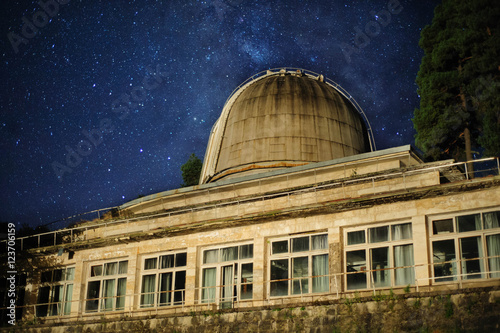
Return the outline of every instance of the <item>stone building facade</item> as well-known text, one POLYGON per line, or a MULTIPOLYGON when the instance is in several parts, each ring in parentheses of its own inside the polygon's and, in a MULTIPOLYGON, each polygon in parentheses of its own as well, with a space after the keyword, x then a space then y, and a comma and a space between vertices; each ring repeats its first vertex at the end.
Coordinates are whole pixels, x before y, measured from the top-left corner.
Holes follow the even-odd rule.
MULTIPOLYGON (((487 291, 489 299, 497 299, 500 279, 500 181, 498 159, 489 159, 467 164, 448 160, 425 164, 410 145, 372 152, 368 129, 353 104, 340 91, 321 77, 302 72, 281 70, 250 80, 232 95, 213 130, 207 150, 200 185, 158 193, 131 201, 99 219, 54 232, 54 244, 29 250, 53 261, 55 266, 41 269, 28 282, 24 318, 46 325, 93 325, 101 319, 116 323, 127 318, 142 320, 154 318, 159 329, 163 318, 184 318, 201 313, 234 313, 333 303, 340 300, 386 294, 449 292, 474 289, 487 291), (296 118, 305 123, 292 129, 283 123, 296 118), (348 135, 337 138, 331 132, 333 127, 348 135), (268 124, 261 130, 257 123, 268 124)), ((188 332, 194 323, 179 327, 188 332)))

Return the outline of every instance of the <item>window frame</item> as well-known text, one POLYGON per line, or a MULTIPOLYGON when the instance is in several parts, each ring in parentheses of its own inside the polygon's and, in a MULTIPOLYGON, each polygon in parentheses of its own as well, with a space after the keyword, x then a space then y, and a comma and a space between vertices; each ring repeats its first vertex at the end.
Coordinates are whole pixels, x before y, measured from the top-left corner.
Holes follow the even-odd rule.
POLYGON ((36 317, 64 316, 71 314, 73 292, 75 277, 75 265, 68 266, 42 271, 40 275, 40 283, 37 292, 36 309, 35 313, 36 317), (56 272, 60 272, 61 277, 56 280, 56 272), (49 291, 45 296, 41 293, 45 290, 49 291), (51 275, 49 279, 44 281, 43 279, 46 279, 47 275, 51 275), (42 297, 47 299, 47 301, 41 300, 42 297), (55 300, 56 296, 61 300, 55 300))
POLYGON ((477 280, 486 280, 500 277, 500 273, 491 273, 490 265, 492 260, 497 260, 497 266, 500 259, 490 256, 487 240, 490 236, 500 236, 500 227, 495 227, 487 228, 484 215, 494 213, 500 218, 500 208, 491 208, 493 209, 478 210, 463 212, 457 212, 450 214, 432 216, 428 217, 429 247, 429 251, 431 280, 433 284, 439 284, 463 282, 469 282, 477 280), (435 248, 438 242, 442 244, 446 242, 453 245, 454 254, 454 259, 438 261, 439 257, 436 253, 435 248), (480 218, 480 229, 460 231, 459 217, 470 217, 478 214, 480 218), (477 246, 478 255, 471 258, 464 257, 463 244, 462 240, 472 240, 473 238, 480 239, 481 247, 477 246), (451 219, 451 231, 448 222, 448 227, 440 232, 435 226, 435 222, 449 221, 451 219), (452 274, 440 275, 436 275, 436 268, 443 272, 449 271, 452 274), (480 270, 476 272, 469 272, 467 271, 478 264, 480 270), (466 266, 470 263, 470 267, 466 266))
POLYGON ((253 299, 254 273, 254 243, 252 239, 248 241, 228 244, 222 244, 200 248, 200 268, 199 272, 200 276, 199 282, 200 286, 198 294, 200 303, 205 304, 216 303, 221 309, 231 308, 238 303, 253 299), (230 249, 238 246, 238 255, 237 259, 222 260, 222 253, 224 249, 230 249), (206 253, 213 250, 218 250, 217 261, 213 262, 204 262, 206 253), (205 286, 205 279, 209 276, 204 274, 209 270, 213 270, 215 275, 215 280, 210 286, 205 286), (251 257, 241 258, 241 250, 243 246, 251 246, 252 252, 251 257), (243 265, 247 266, 251 265, 251 275, 243 278, 243 265), (233 282, 229 285, 223 284, 224 280, 225 274, 231 274, 229 278, 233 282), (228 296, 224 295, 227 291, 231 294, 228 296), (250 279, 250 281, 244 281, 244 279, 250 279))
POLYGON ((183 249, 145 255, 141 259, 140 287, 139 308, 149 308, 181 305, 185 304, 185 299, 186 291, 185 287, 187 270, 187 250, 183 249), (144 290, 145 276, 155 276, 154 283, 154 292, 145 292, 144 290), (169 256, 173 256, 173 266, 171 267, 161 268, 162 257, 166 257, 169 256), (170 273, 170 290, 165 291, 160 291, 163 282, 162 278, 165 274, 167 277, 170 273), (156 259, 156 268, 146 268, 146 260, 156 259), (183 284, 183 289, 176 289, 176 285, 179 283, 178 279, 182 272, 184 273, 183 284), (177 261, 180 255, 185 255, 184 265, 177 266, 177 261), (152 293, 153 302, 145 304, 144 299, 152 293), (162 302, 163 296, 164 293, 168 301, 162 302), (181 300, 177 302, 176 297, 180 295, 181 300))
POLYGON ((87 278, 85 282, 84 306, 83 308, 85 313, 94 313, 118 311, 124 311, 127 303, 127 283, 129 258, 116 258, 115 259, 103 261, 91 262, 87 264, 88 269, 86 274, 87 278), (94 297, 90 297, 91 289, 91 284, 98 287, 98 294, 94 297), (113 274, 107 274, 106 271, 111 264, 116 264, 116 272, 113 274), (109 283, 112 291, 112 296, 106 296, 107 288, 105 288, 109 283), (123 263, 126 263, 126 267, 125 271, 120 273, 123 263), (124 288, 123 293, 120 291, 120 287, 124 288))
POLYGON ((273 299, 284 297, 290 297, 304 295, 316 295, 325 294, 330 292, 330 280, 329 276, 330 266, 330 262, 328 236, 328 232, 322 230, 321 232, 301 233, 303 234, 280 236, 267 239, 269 246, 267 263, 268 267, 267 278, 267 294, 268 298, 273 299), (322 258, 326 258, 326 274, 313 277, 313 264, 314 258, 322 258), (273 279, 273 264, 276 268, 281 263, 286 262, 287 272, 287 276, 279 279, 273 279), (312 249, 313 243, 311 239, 316 236, 326 236, 325 248, 316 249, 312 249), (295 241, 307 237, 309 238, 307 250, 302 249, 299 251, 295 251, 295 241), (326 290, 313 291, 314 279, 318 281, 325 278, 327 282, 326 290), (287 251, 279 252, 274 253, 274 245, 277 243, 283 243, 287 242, 287 251), (305 259, 307 259, 307 274, 302 274, 305 259), (280 288, 282 289, 286 283, 286 294, 280 292, 280 288), (299 275, 294 277, 294 273, 299 275), (307 291, 303 292, 306 287, 307 291))
MULTIPOLYGON (((397 221, 365 225, 354 227, 347 227, 343 229, 344 240, 343 261, 344 259, 343 270, 345 272, 343 280, 345 291, 349 292, 356 290, 381 289, 415 285, 415 273, 414 268, 415 262, 414 235, 413 224, 411 220, 407 219, 397 221), (411 246, 411 265, 395 266, 396 247, 402 249, 407 246, 411 246), (364 265, 358 271, 354 268, 349 269, 348 262, 349 253, 364 252, 364 265), (374 252, 387 248, 386 257, 386 267, 379 269, 373 269, 374 261, 374 252), (394 226, 410 225, 411 237, 395 239, 394 234, 394 226), (413 278, 411 282, 398 283, 396 273, 405 272, 412 269, 414 273, 410 273, 410 280, 413 278), (387 228, 387 239, 372 241, 372 235, 377 234, 371 231, 382 230, 382 228, 387 228), (353 244, 349 244, 349 234, 363 232, 363 242, 353 244), (349 284, 354 282, 357 277, 361 278, 364 273, 364 287, 350 287, 349 284), (412 268, 407 266, 413 266, 412 268)), ((401 279, 406 280, 405 276, 401 279)))

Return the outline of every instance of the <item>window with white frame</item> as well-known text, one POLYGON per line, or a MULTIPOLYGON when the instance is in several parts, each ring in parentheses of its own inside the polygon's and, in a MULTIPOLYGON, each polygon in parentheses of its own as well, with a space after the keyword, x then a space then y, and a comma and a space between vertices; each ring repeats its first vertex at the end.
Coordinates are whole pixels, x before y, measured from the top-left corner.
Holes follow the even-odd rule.
POLYGON ((113 261, 96 264, 91 264, 88 274, 85 311, 90 312, 110 311, 123 310, 125 306, 126 284, 127 278, 128 260, 122 261, 113 261))
POLYGON ((140 307, 146 307, 163 306, 180 305, 184 303, 185 297, 186 263, 187 252, 174 252, 145 257, 143 261, 141 285, 140 307))
POLYGON ((431 235, 431 245, 434 282, 440 282, 488 278, 500 278, 500 211, 491 211, 440 218, 431 219, 429 228, 431 235))
POLYGON ((414 284, 415 279, 413 266, 414 260, 412 234, 412 223, 399 223, 379 226, 351 228, 345 230, 345 258, 346 284, 347 290, 363 289, 376 287, 377 288, 414 284))
POLYGON ((221 308, 231 308, 235 302, 242 300, 252 299, 253 295, 253 244, 241 244, 207 249, 203 250, 201 273, 201 281, 202 285, 200 298, 202 303, 218 303, 221 308))
POLYGON ((75 267, 69 267, 52 270, 44 271, 41 273, 40 286, 38 290, 36 313, 37 317, 64 315, 69 315, 71 311, 74 274, 75 267))
POLYGON ((269 268, 270 279, 269 292, 271 297, 313 293, 329 292, 329 281, 328 238, 327 234, 312 234, 292 237, 282 237, 271 240, 269 268))

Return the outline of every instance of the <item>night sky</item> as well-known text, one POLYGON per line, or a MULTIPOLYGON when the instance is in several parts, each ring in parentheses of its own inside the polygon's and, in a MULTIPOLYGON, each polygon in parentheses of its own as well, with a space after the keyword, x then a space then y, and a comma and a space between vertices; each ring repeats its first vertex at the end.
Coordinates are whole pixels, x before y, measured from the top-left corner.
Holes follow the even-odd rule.
POLYGON ((1 62, 0 131, 0 221, 62 228, 73 220, 51 223, 69 216, 97 209, 116 206, 138 197, 179 187, 182 182, 180 167, 192 153, 203 159, 210 130, 231 92, 247 78, 268 68, 297 67, 317 72, 337 82, 355 98, 364 110, 373 128, 377 148, 382 149, 414 143, 411 117, 419 102, 415 80, 423 52, 418 46, 421 29, 431 22, 436 1, 394 1, 283 0, 277 1, 231 0, 200 1, 184 0, 97 1, 59 0, 61 4, 54 6, 54 0, 44 0, 46 13, 36 1, 9 1, 0 3, 1 62))

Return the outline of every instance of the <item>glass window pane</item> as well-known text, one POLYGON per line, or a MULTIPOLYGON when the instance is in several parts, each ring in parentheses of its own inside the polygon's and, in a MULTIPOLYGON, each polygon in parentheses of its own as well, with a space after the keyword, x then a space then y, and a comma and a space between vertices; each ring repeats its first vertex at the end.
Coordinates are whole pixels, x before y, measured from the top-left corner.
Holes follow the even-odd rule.
POLYGON ((379 248, 371 249, 371 262, 372 266, 371 266, 373 281, 375 287, 383 287, 390 286, 390 271, 387 269, 390 267, 389 256, 389 247, 379 248))
POLYGON ((483 278, 484 267, 484 263, 482 259, 483 255, 482 246, 482 242, 481 237, 469 237, 460 239, 461 255, 461 264, 462 274, 468 274, 462 277, 465 279, 470 279, 483 278))
POLYGON ((367 285, 366 280, 366 255, 365 250, 360 250, 356 251, 350 251, 346 253, 347 275, 347 290, 360 289, 365 289, 367 285))
POLYGON ((145 259, 145 263, 144 268, 145 270, 152 269, 156 269, 157 265, 157 258, 147 258, 149 259, 145 259))
POLYGON ((292 239, 292 252, 298 252, 309 251, 309 236, 305 237, 296 238, 292 239))
POLYGON ((480 230, 482 229, 481 225, 481 221, 480 214, 472 214, 470 215, 458 216, 457 218, 458 232, 465 232, 469 231, 480 230))
POLYGON ((45 271, 41 273, 41 283, 52 282, 52 279, 53 271, 45 271))
POLYGON ((370 228, 368 229, 369 233, 369 242, 372 243, 387 241, 389 240, 389 226, 384 226, 382 227, 370 228))
POLYGON ((171 289, 172 291, 172 272, 167 272, 169 273, 164 273, 160 274, 159 299, 159 304, 160 306, 171 305, 172 294, 171 289))
POLYGON ((181 267, 186 266, 187 260, 187 253, 177 253, 176 256, 176 262, 175 266, 177 267, 181 267))
POLYGON ((500 278, 500 234, 496 234, 494 235, 486 236, 487 250, 489 259, 488 259, 490 275, 491 278, 500 278))
POLYGON ((98 310, 99 301, 100 293, 100 285, 101 281, 92 281, 88 283, 87 293, 86 310, 87 312, 96 311, 98 310))
POLYGON ((143 276, 142 282, 141 297, 141 307, 153 307, 155 303, 154 301, 155 297, 156 283, 156 275, 152 274, 154 275, 147 275, 143 276))
POLYGON ((433 250, 434 272, 435 282, 452 281, 456 279, 456 260, 454 240, 445 240, 441 241, 437 241, 433 242, 433 250))
POLYGON ((101 276, 102 274, 102 265, 95 265, 97 266, 92 266, 91 269, 91 277, 97 276, 101 276))
POLYGON ((240 259, 254 258, 253 257, 253 244, 247 244, 249 245, 244 245, 240 246, 240 259))
POLYGON ((326 234, 323 235, 317 235, 311 236, 311 244, 312 250, 328 249, 328 238, 326 234))
POLYGON ((410 223, 406 223, 404 224, 392 225, 392 240, 394 241, 407 239, 411 239, 412 237, 412 224, 410 223))
POLYGON ((500 227, 500 211, 497 211, 495 212, 484 213, 483 215, 484 223, 484 228, 487 229, 497 228, 500 227))
POLYGON ((120 264, 119 265, 118 274, 126 274, 128 270, 128 261, 122 261, 118 263, 120 264))
POLYGON ((349 232, 347 234, 347 244, 350 245, 361 244, 365 243, 365 231, 363 230, 359 231, 349 232))
POLYGON ((115 302, 116 290, 116 280, 114 279, 110 279, 108 280, 104 280, 103 285, 103 297, 102 308, 100 308, 104 311, 109 311, 113 310, 113 303, 115 302))
POLYGON ((175 267, 174 266, 174 255, 173 254, 169 255, 164 255, 160 257, 160 262, 161 260, 160 266, 162 269, 175 267))
POLYGON ((175 274, 175 285, 174 287, 176 291, 174 293, 174 304, 183 304, 183 303, 185 299, 185 287, 186 271, 177 271, 175 274))
POLYGON ((272 242, 272 254, 287 253, 288 253, 288 240, 286 240, 282 241, 272 242))
POLYGON ((240 298, 243 299, 252 299, 253 295, 253 290, 252 286, 253 278, 253 264, 251 263, 247 263, 249 264, 245 264, 241 265, 241 287, 240 298))
POLYGON ((48 312, 48 307, 50 292, 50 287, 47 286, 39 288, 37 300, 37 304, 41 304, 36 307, 36 314, 38 317, 42 317, 47 316, 48 312))
POLYGON ((208 250, 204 251, 204 254, 203 263, 215 263, 219 261, 218 256, 219 250, 217 249, 213 249, 215 250, 208 250))
POLYGON ((202 290, 202 303, 211 303, 215 302, 215 297, 216 275, 216 268, 205 268, 207 269, 203 269, 202 284, 203 289, 202 290))
POLYGON ((51 301, 50 311, 50 315, 58 315, 60 314, 62 310, 63 291, 63 287, 62 285, 53 286, 51 301))
POLYGON ((117 266, 118 266, 116 262, 112 262, 114 263, 106 263, 104 266, 104 274, 105 276, 114 275, 117 273, 117 266))
POLYGON ((308 257, 301 257, 292 259, 293 268, 292 275, 293 281, 292 294, 303 294, 309 292, 308 287, 308 257), (297 278, 306 277, 303 279, 297 279, 297 278))
POLYGON ((439 234, 450 233, 454 232, 453 227, 453 220, 451 219, 445 219, 443 220, 437 220, 433 221, 433 233, 434 235, 439 234))
POLYGON ((329 278, 327 275, 329 274, 328 259, 328 254, 313 256, 312 261, 312 275, 314 276, 312 279, 312 293, 323 292, 329 292, 329 278))
POLYGON ((53 282, 55 282, 62 281, 63 279, 63 270, 61 269, 57 269, 55 270, 54 271, 53 278, 53 282))
POLYGON ((74 276, 75 268, 73 267, 71 268, 67 268, 66 271, 66 275, 65 279, 66 281, 70 281, 74 280, 74 276))
POLYGON ((238 247, 236 246, 232 247, 224 248, 222 249, 221 258, 222 262, 236 260, 238 259, 238 247))
POLYGON ((414 266, 413 248, 413 244, 397 246, 394 247, 394 267, 405 267, 395 270, 395 285, 406 285, 415 283, 414 272, 414 268, 405 266, 414 266))
POLYGON ((116 297, 116 310, 123 310, 125 305, 126 285, 126 278, 119 278, 118 281, 116 297))
POLYGON ((283 296, 288 295, 288 259, 283 259, 279 260, 271 260, 271 273, 270 294, 272 296, 283 296), (284 280, 282 281, 277 281, 273 282, 273 280, 284 280))
POLYGON ((64 315, 69 315, 71 312, 72 298, 73 288, 73 284, 68 284, 66 287, 66 292, 64 302, 65 300, 64 307, 64 315))

